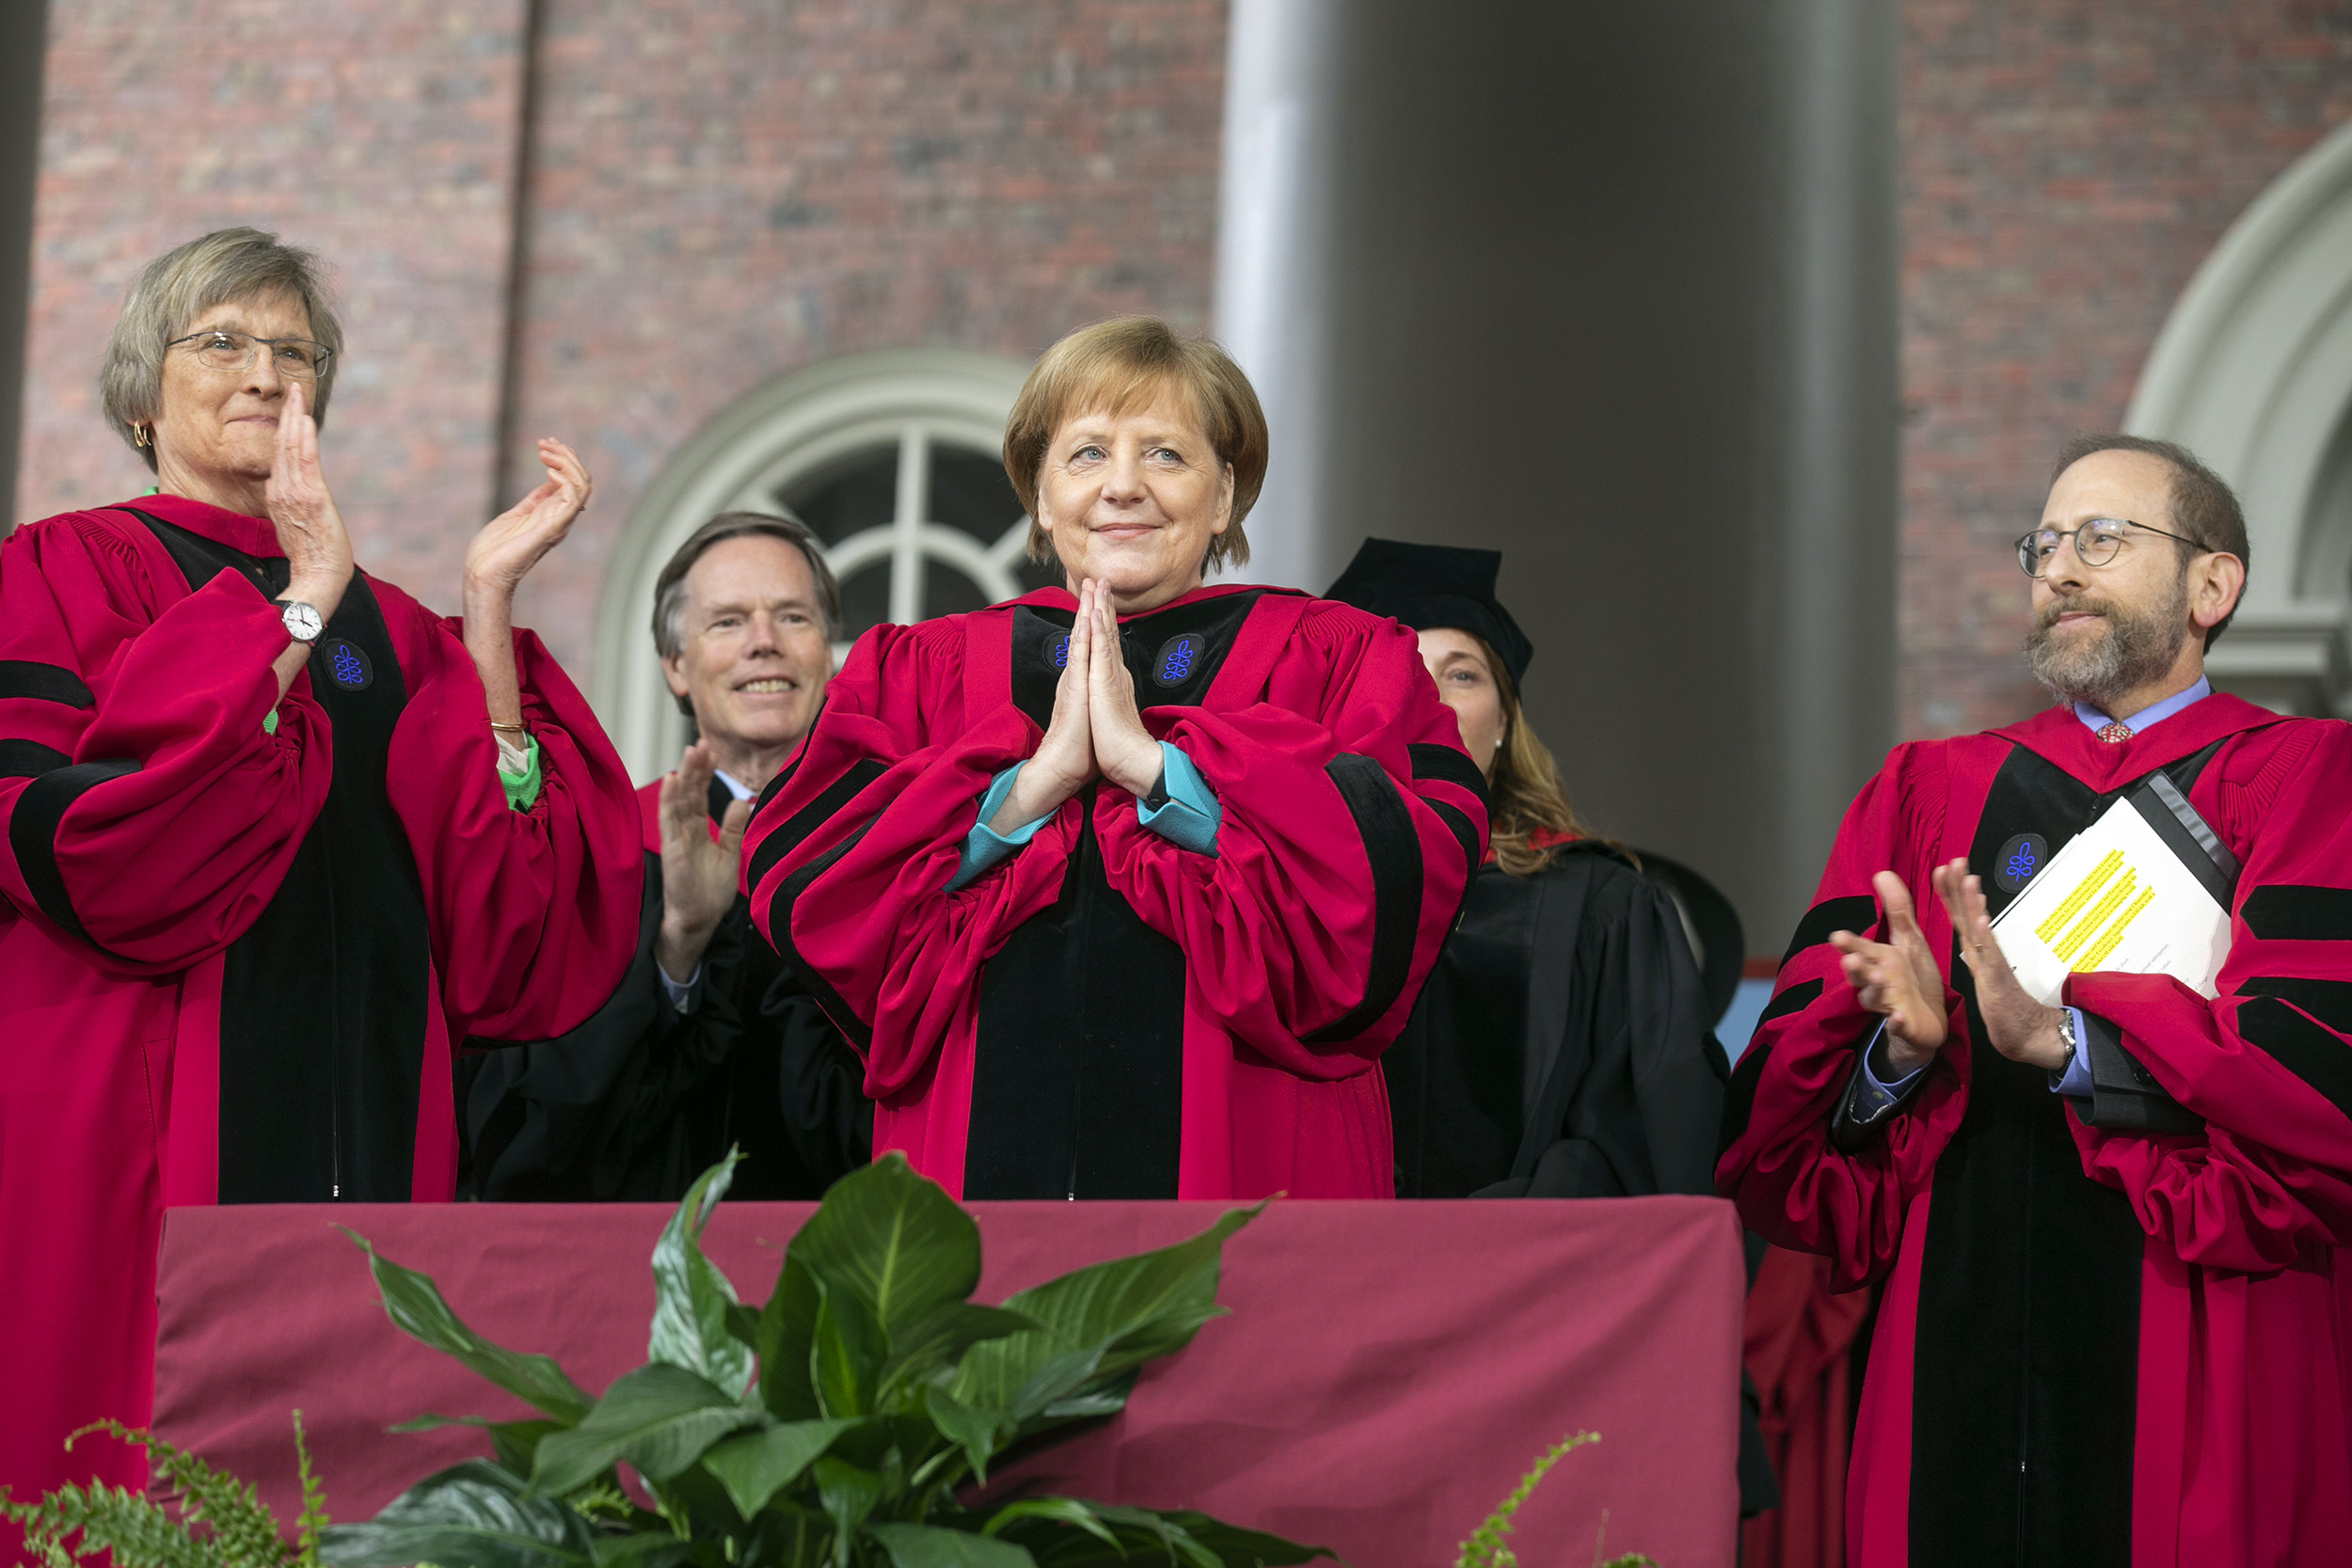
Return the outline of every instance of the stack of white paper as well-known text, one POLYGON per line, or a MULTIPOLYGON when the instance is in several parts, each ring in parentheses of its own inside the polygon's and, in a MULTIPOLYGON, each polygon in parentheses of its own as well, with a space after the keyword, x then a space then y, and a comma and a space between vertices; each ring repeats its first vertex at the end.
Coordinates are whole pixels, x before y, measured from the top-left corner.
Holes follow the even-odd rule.
POLYGON ((2230 914, 2153 831, 2129 800, 2120 800, 2052 858, 1994 923, 1994 935, 2025 990, 2045 1005, 2058 1006, 2067 974, 2097 971, 2173 975, 2209 998, 2217 995, 2215 980, 2230 948, 2230 914))

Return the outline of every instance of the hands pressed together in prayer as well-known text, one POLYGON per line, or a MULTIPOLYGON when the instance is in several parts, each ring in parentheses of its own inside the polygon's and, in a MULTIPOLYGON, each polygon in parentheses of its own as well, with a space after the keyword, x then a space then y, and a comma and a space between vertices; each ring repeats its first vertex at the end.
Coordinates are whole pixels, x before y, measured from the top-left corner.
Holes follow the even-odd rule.
MULTIPOLYGON (((1899 1078, 1931 1062, 1950 1035, 1942 971, 1919 927, 1910 893, 1897 874, 1883 870, 1872 879, 1890 941, 1876 943, 1850 931, 1835 931, 1830 940, 1841 954, 1844 974, 1865 1008, 1884 1017, 1888 1061, 1899 1078)), ((2059 1029, 2060 1009, 2043 1006, 2023 989, 1994 936, 1980 879, 1968 873, 1964 858, 1935 867, 1931 879, 1960 939, 1961 953, 1974 976, 1978 1002, 1991 1045, 2005 1057, 2055 1071, 2064 1069, 2069 1054, 2059 1029)))
POLYGON ((707 800, 716 768, 715 754, 707 743, 698 741, 685 750, 678 768, 661 780, 659 808, 661 851, 663 913, 656 945, 656 959, 672 981, 682 984, 691 978, 718 925, 732 907, 738 892, 741 843, 752 813, 753 800, 738 800, 727 808, 715 837, 708 829, 707 800))
MULTIPOLYGON (((559 440, 541 439, 537 452, 548 477, 513 507, 485 526, 469 546, 464 568, 463 612, 466 643, 483 683, 491 721, 514 726, 521 722, 519 689, 512 647, 512 606, 515 590, 532 566, 562 539, 589 501, 593 483, 576 453, 559 440)), ((313 606, 323 622, 332 619, 355 569, 350 541, 321 470, 316 421, 308 409, 304 385, 289 384, 278 424, 276 454, 264 492, 267 508, 292 573, 286 599, 313 606)), ((281 695, 308 657, 308 646, 295 642, 276 661, 281 695)))
POLYGON ((1159 782, 1163 764, 1160 749, 1140 720, 1133 680, 1122 657, 1115 610, 1108 588, 1091 578, 1079 583, 1077 612, 1049 724, 1035 754, 1025 765, 989 828, 1005 833, 1052 813, 1099 775, 1136 797, 1147 797, 1159 782))

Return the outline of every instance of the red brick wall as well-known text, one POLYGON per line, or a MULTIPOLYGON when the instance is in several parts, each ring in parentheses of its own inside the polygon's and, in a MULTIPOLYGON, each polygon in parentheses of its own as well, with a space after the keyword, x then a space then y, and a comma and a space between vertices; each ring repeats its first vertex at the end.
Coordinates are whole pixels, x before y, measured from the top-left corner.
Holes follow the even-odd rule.
POLYGON ((153 256, 209 229, 247 222, 321 249, 339 271, 348 341, 322 453, 363 564, 452 610, 465 539, 485 518, 502 339, 521 0, 475 0, 458 12, 441 0, 372 0, 364 6, 263 0, 167 5, 152 0, 79 0, 51 7, 18 517, 120 500, 148 487, 149 470, 100 419, 93 386, 99 356, 127 287, 153 256))
POLYGON ((1118 311, 1152 310, 1187 326, 1205 325, 1213 277, 1225 11, 1218 0, 1066 0, 1055 5, 920 0, 898 4, 712 4, 710 0, 548 0, 532 190, 522 435, 559 434, 580 445, 597 477, 597 500, 573 540, 534 577, 524 610, 568 664, 585 673, 603 564, 633 501, 668 454, 729 401, 773 375, 831 356, 892 346, 949 343, 1027 360, 1068 328, 1118 311))
MULTIPOLYGON (((628 508, 667 454, 726 402, 768 377, 831 356, 903 343, 950 342, 1024 357, 1078 322, 1137 308, 1203 324, 1211 292, 1225 8, 1216 0, 898 0, 898 4, 546 0, 516 435, 573 438, 599 476, 598 501, 574 539, 541 569, 524 609, 585 680, 596 585, 628 508)), ((439 603, 452 603, 465 537, 526 475, 490 476, 503 349, 521 0, 450 8, 403 0, 327 7, 254 0, 198 7, 88 0, 53 8, 19 516, 119 498, 144 485, 144 470, 97 420, 89 384, 106 327, 135 267, 169 244, 224 222, 257 222, 325 249, 342 267, 353 341, 328 439, 330 470, 369 564, 439 603)), ((1911 0, 1905 8, 1903 733, 1938 735, 2007 721, 2041 701, 2015 659, 2024 593, 2005 548, 2038 508, 2048 454, 2070 430, 2119 422, 2147 348, 2197 263, 2255 193, 2352 107, 2352 5, 2304 0, 1911 0)))
POLYGON ((459 8, 402 0, 323 6, 260 0, 204 6, 89 0, 54 8, 39 202, 21 517, 124 498, 149 483, 145 469, 96 418, 91 382, 107 328, 137 267, 172 244, 225 223, 250 222, 319 247, 342 269, 350 345, 326 438, 327 471, 369 567, 451 609, 466 538, 527 483, 530 438, 554 433, 578 444, 597 478, 597 500, 571 540, 533 576, 522 610, 585 685, 602 568, 632 501, 667 455, 727 402, 770 377, 833 356, 904 344, 952 343, 1026 359, 1072 325, 1129 309, 1204 326, 1212 285, 1224 45, 1222 0, 909 0, 886 5, 852 0, 544 0, 515 444, 495 482, 492 456, 506 338, 521 0, 459 8))
POLYGON ((2046 701, 2018 657, 2027 588, 2007 546, 2038 518, 2052 454, 2071 432, 2119 426, 2149 347, 2198 265, 2248 202, 2352 108, 2352 5, 2271 0, 1907 0, 1903 87, 1903 479, 1900 728, 1905 736, 1947 735, 2011 721, 2046 701))

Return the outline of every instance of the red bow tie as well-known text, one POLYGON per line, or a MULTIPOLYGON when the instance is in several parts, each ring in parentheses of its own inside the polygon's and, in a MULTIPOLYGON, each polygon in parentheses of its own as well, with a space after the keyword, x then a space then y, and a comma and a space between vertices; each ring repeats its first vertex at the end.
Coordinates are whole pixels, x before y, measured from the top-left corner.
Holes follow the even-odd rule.
POLYGON ((2111 744, 2120 744, 2127 741, 2133 737, 2133 731, 2122 722, 2110 722, 2095 732, 2097 739, 2111 744))

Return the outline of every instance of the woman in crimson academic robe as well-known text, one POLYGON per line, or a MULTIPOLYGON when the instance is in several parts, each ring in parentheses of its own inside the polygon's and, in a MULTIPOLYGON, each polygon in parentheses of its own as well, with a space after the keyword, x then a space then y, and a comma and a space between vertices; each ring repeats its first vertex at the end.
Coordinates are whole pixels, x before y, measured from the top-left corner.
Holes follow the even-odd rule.
POLYGON ((802 754, 763 802, 747 841, 754 917, 863 1053, 876 1142, 967 1198, 1388 1196, 1393 1192, 1389 1111, 1376 1058, 1403 1024, 1485 847, 1484 787, 1406 631, 1360 610, 1278 588, 1202 584, 1207 570, 1247 558, 1242 528, 1267 462, 1264 420, 1245 377, 1214 343, 1180 341, 1159 321, 1128 317, 1073 333, 1039 360, 1012 413, 1004 445, 1007 473, 1031 507, 1033 553, 1060 563, 1068 583, 972 614, 869 631, 851 652, 802 754))
POLYGON ((588 476, 561 443, 541 443, 548 479, 469 546, 463 620, 446 620, 355 564, 317 451, 342 336, 314 256, 248 229, 194 240, 152 262, 130 293, 101 372, 106 417, 155 472, 150 494, 27 524, 0 546, 0 1481, 24 1498, 67 1479, 144 1482, 138 1454, 103 1440, 63 1452, 66 1433, 100 1418, 147 1418, 154 1330, 154 1259, 162 1209, 174 1204, 432 1200, 451 1197, 457 1150, 450 1059, 461 1042, 549 1036, 578 1023, 612 990, 633 943, 639 902, 638 816, 626 774, 580 696, 510 612, 514 587, 586 504, 588 476))

